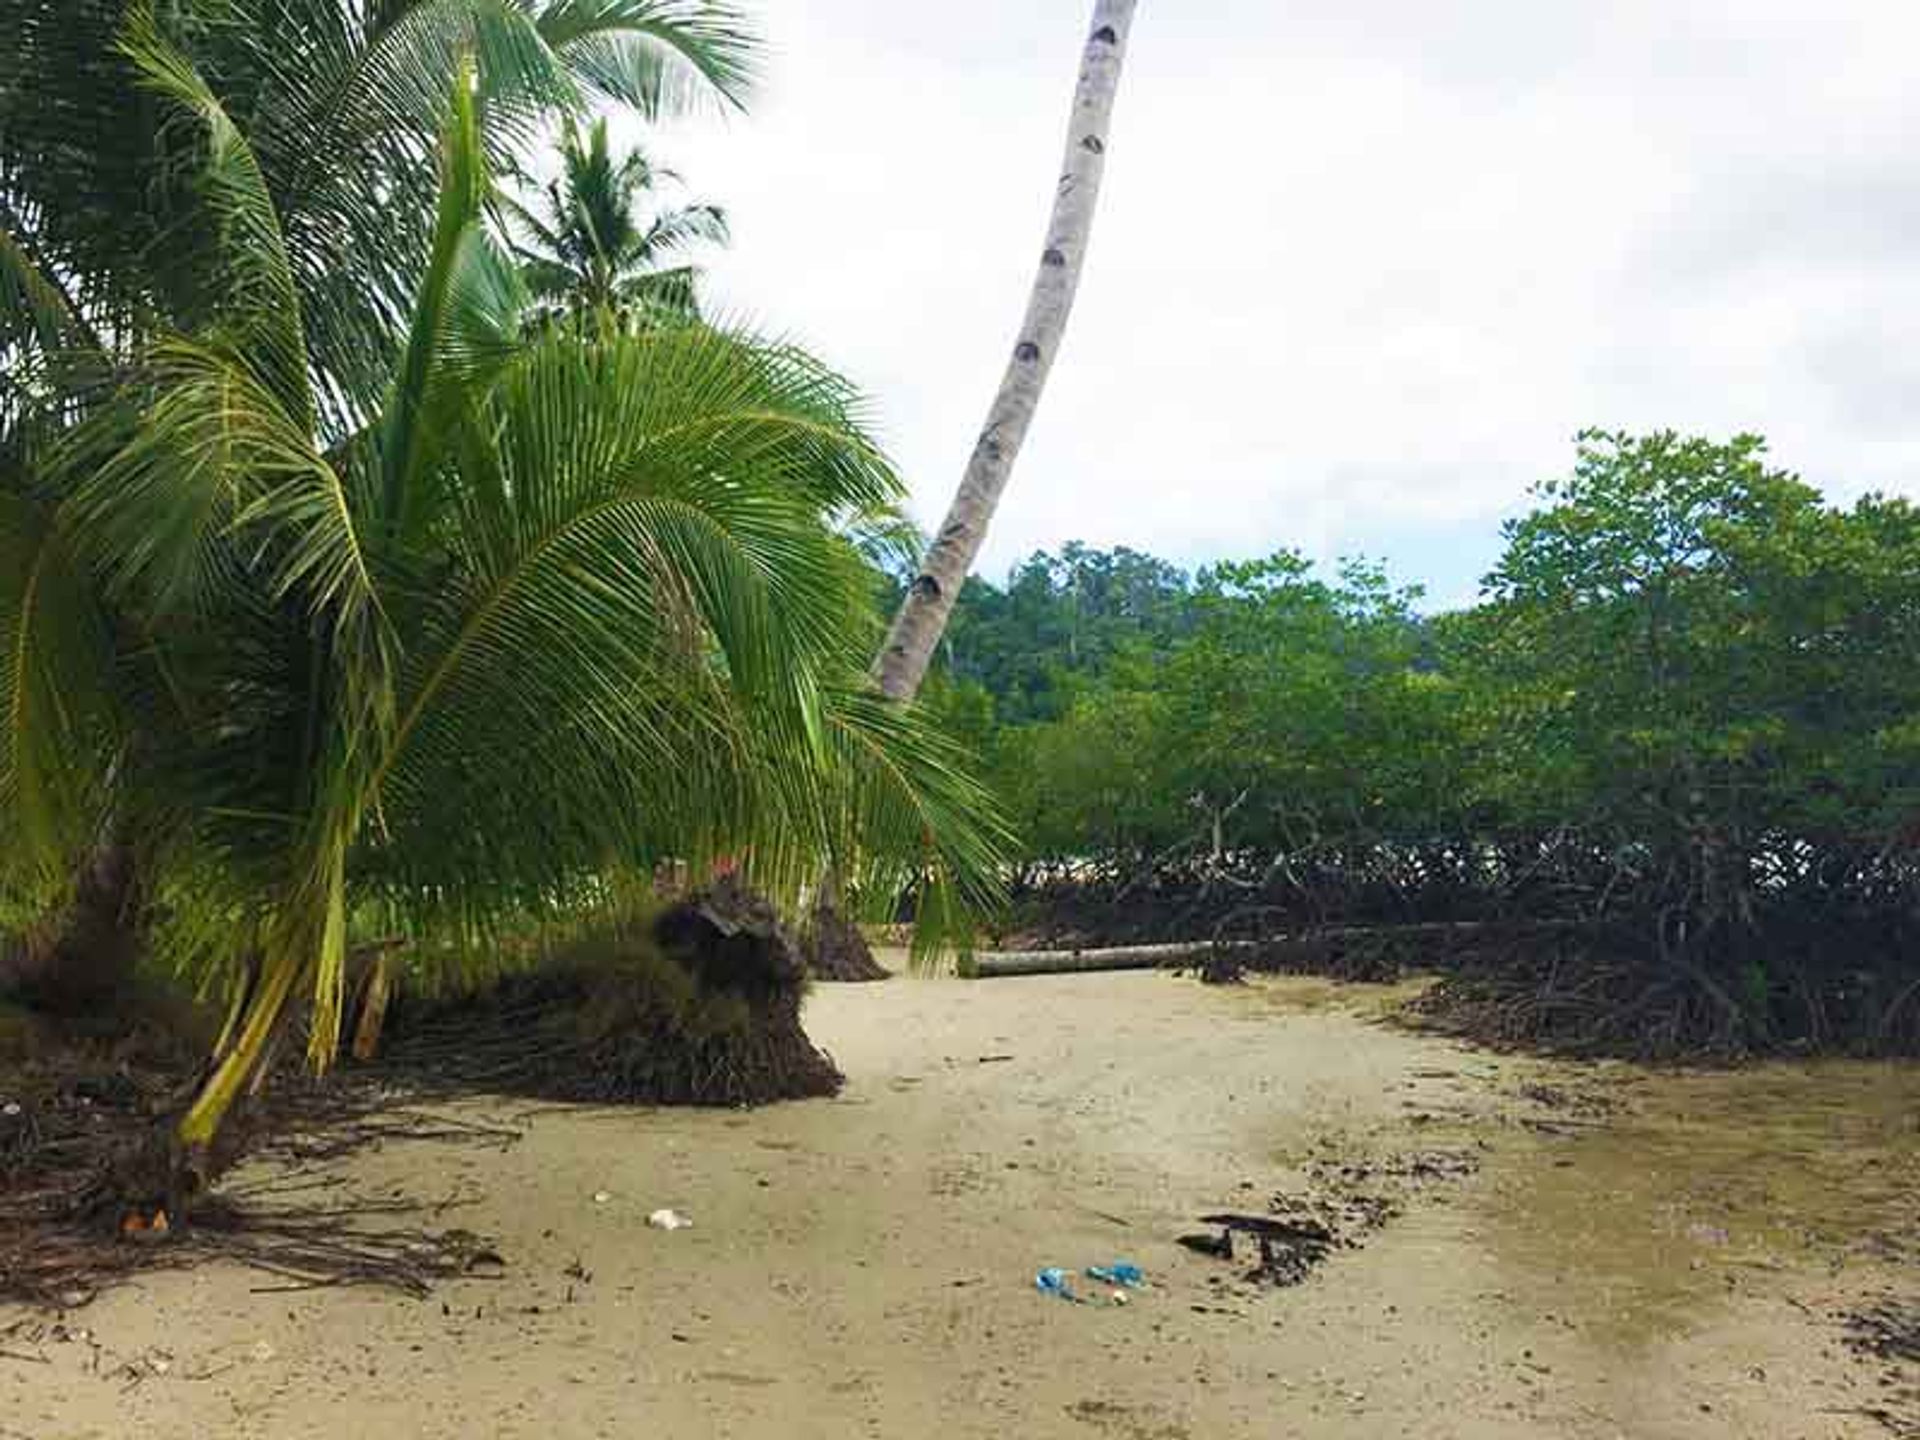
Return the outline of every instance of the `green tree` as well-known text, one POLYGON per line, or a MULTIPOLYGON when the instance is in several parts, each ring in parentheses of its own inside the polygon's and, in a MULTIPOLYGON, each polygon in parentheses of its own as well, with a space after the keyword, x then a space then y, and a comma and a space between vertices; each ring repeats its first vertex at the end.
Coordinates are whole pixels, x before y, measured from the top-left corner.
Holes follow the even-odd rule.
POLYGON ((73 350, 104 351, 113 363, 127 362, 156 328, 205 323, 225 295, 206 286, 205 252, 223 238, 198 191, 205 138, 147 85, 119 39, 128 20, 148 15, 195 68, 231 126, 244 133, 306 321, 306 349, 322 431, 334 440, 359 427, 391 379, 399 333, 429 254, 438 149, 456 71, 469 62, 496 172, 526 149, 550 116, 609 102, 654 117, 711 99, 737 106, 749 95, 759 44, 736 10, 711 0, 0 0, 0 229, 0 356, 17 391, 24 360, 73 362, 73 350))
POLYGON ((1033 557, 1000 588, 973 581, 958 608, 934 696, 966 724, 1026 842, 1027 871, 1053 885, 1074 929, 1188 938, 1249 903, 1316 918, 1546 921, 1540 942, 1496 957, 1489 1023, 1667 1053, 1809 1044, 1920 1045, 1914 850, 1920 831, 1920 515, 1909 502, 1874 496, 1842 509, 1770 462, 1760 440, 1591 432, 1581 437, 1570 474, 1539 486, 1475 606, 1430 617, 1377 567, 1350 563, 1330 578, 1289 552, 1160 582, 1150 559, 1078 550, 1033 557))
POLYGON ((830 854, 872 888, 925 884, 931 925, 991 896, 998 834, 981 794, 918 712, 890 707, 862 679, 872 634, 867 569, 837 520, 898 501, 898 481, 858 426, 850 387, 800 352, 705 328, 526 338, 519 278, 482 223, 490 193, 477 87, 455 74, 427 261, 384 399, 363 428, 330 441, 320 420, 298 283, 277 208, 246 135, 154 18, 136 12, 120 43, 175 133, 197 132, 209 321, 155 334, 122 384, 51 449, 23 451, 0 489, 0 641, 15 662, 0 673, 0 711, 16 720, 0 769, 12 871, 56 872, 82 850, 110 804, 133 836, 179 961, 246 976, 217 1063, 177 1132, 189 1182, 298 994, 312 997, 311 1058, 324 1066, 337 1045, 350 917, 371 913, 406 934, 472 948, 513 919, 565 911, 609 876, 663 858, 748 853, 756 880, 790 897, 830 854))
POLYGON ((1920 703, 1916 519, 1907 503, 1870 497, 1849 513, 1826 506, 1812 486, 1766 464, 1763 442, 1751 436, 1720 444, 1664 432, 1640 437, 1594 432, 1584 435, 1573 475, 1540 488, 1541 507, 1509 528, 1507 552, 1490 579, 1481 664, 1527 765, 1510 767, 1501 788, 1524 814, 1575 816, 1684 857, 1690 885, 1722 924, 1751 909, 1762 852, 1784 833, 1823 845, 1846 834, 1882 844, 1920 803, 1908 730, 1920 703))
POLYGON ((542 213, 518 201, 506 204, 511 227, 521 233, 515 247, 539 315, 548 321, 589 319, 594 323, 637 327, 694 322, 700 315, 697 292, 700 270, 683 260, 689 249, 726 243, 730 235, 723 211, 708 204, 673 206, 659 203, 659 191, 678 179, 636 150, 617 158, 610 151, 606 120, 591 123, 584 138, 570 122, 559 149, 561 173, 541 190, 542 213))
POLYGON ((1118 652, 1129 645, 1169 643, 1189 620, 1188 577, 1174 565, 1123 547, 1102 551, 1073 542, 1055 555, 1039 551, 1018 566, 1003 589, 971 578, 956 609, 941 651, 942 667, 953 676, 982 685, 994 695, 999 714, 1011 722, 1055 717, 1070 703, 1076 678, 1099 673, 1118 652))
MULTIPOLYGON (((299 344, 258 364, 305 369, 317 437, 331 450, 365 429, 391 385, 408 316, 429 257, 440 143, 458 73, 467 66, 495 161, 517 154, 549 115, 605 100, 654 115, 712 98, 734 105, 746 98, 758 45, 733 10, 701 0, 190 0, 0 0, 0 293, 0 489, 27 494, 36 461, 143 361, 155 338, 227 327, 237 306, 299 309, 299 344), (133 26, 156 29, 194 72, 208 102, 193 116, 160 90, 122 40, 133 26), (263 234, 236 234, 237 215, 204 192, 208 183, 232 187, 241 169, 272 206, 263 234), (210 256, 242 250, 284 255, 285 267, 216 285, 210 256)), ((27 930, 23 944, 0 944, 0 967, 76 988, 82 1005, 121 982, 140 947, 137 920, 145 911, 139 863, 111 818, 74 871, 29 894, 0 897, 0 928, 27 930)), ((4 742, 16 750, 38 744, 17 712, 4 742)))

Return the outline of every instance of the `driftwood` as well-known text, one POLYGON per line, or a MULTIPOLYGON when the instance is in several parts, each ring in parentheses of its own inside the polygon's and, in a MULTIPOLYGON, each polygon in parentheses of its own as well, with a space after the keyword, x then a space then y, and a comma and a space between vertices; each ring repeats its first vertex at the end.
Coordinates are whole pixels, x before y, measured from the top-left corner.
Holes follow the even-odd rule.
POLYGON ((971 979, 1022 975, 1114 971, 1177 967, 1222 956, 1248 957, 1266 947, 1307 942, 1364 939, 1459 939, 1491 932, 1532 931, 1578 928, 1577 922, 1536 921, 1519 923, 1464 921, 1378 925, 1284 926, 1258 938, 1216 938, 1114 947, 980 952, 961 964, 961 974, 971 979))
POLYGON ((962 962, 959 973, 969 978, 990 978, 1025 975, 1154 969, 1191 962, 1213 953, 1213 941, 1199 941, 1096 949, 981 952, 962 962))

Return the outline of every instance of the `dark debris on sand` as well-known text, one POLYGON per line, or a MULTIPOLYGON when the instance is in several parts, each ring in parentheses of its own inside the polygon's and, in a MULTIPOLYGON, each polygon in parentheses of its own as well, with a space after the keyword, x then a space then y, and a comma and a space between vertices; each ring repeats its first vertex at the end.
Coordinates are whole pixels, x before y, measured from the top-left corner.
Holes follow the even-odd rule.
POLYGON ((1285 1287, 1300 1284, 1337 1251, 1357 1248, 1403 1212, 1410 1200, 1422 1190, 1459 1181, 1476 1172, 1479 1160, 1469 1151, 1429 1150, 1369 1160, 1321 1157, 1305 1165, 1306 1189, 1273 1195, 1266 1214, 1223 1212, 1200 1216, 1200 1223, 1213 1227, 1213 1231, 1179 1236, 1179 1243, 1190 1250, 1232 1263, 1251 1257, 1255 1264, 1241 1277, 1249 1284, 1285 1287))
POLYGON ((503 1147, 518 1138, 518 1131, 431 1111, 370 1081, 339 1077, 323 1083, 286 1075, 234 1118, 225 1139, 225 1161, 264 1161, 194 1200, 190 1215, 173 1214, 139 1189, 138 1177, 154 1173, 153 1155, 170 1144, 171 1122, 193 1093, 194 1070, 52 1044, 27 1064, 0 1068, 0 1300, 70 1310, 135 1274, 226 1257, 265 1272, 285 1287, 372 1283, 419 1294, 437 1280, 470 1273, 492 1253, 479 1237, 433 1224, 464 1197, 449 1196, 427 1201, 360 1195, 320 1166, 358 1150, 408 1138, 503 1147))
POLYGON ((1920 1298, 1900 1298, 1888 1295, 1854 1309, 1842 1319, 1848 1347, 1878 1368, 1881 1393, 1879 1402, 1862 1410, 1900 1440, 1920 1440, 1920 1298))

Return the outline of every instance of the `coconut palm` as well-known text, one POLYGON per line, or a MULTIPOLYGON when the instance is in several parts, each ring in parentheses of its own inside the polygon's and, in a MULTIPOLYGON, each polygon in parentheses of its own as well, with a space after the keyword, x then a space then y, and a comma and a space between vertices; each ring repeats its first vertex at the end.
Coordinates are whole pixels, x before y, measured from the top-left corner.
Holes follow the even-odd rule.
POLYGON ((0 763, 0 821, 18 839, 0 865, 55 870, 83 850, 109 809, 138 849, 171 954, 207 974, 242 977, 216 1065, 177 1129, 186 1185, 203 1175, 211 1142, 300 995, 311 998, 310 1056, 324 1066, 337 1049, 350 922, 359 915, 458 953, 476 951, 499 926, 564 911, 617 875, 669 857, 749 853, 756 882, 790 897, 826 862, 859 866, 866 889, 924 884, 931 926, 991 896, 998 832, 983 797, 926 722, 870 693, 859 672, 868 572, 837 522, 898 499, 899 482, 861 429, 857 396, 802 352, 707 327, 525 335, 518 272, 483 224, 491 193, 478 90, 465 72, 452 85, 428 255, 382 401, 359 429, 328 435, 288 231, 249 140, 188 57, 148 14, 135 13, 120 41, 167 125, 196 134, 205 322, 157 329, 103 397, 52 443, 18 447, 0 479, 0 713, 17 718, 0 763))
POLYGON ((67 351, 79 340, 125 360, 155 323, 207 319, 202 260, 210 221, 192 191, 201 132, 183 129, 117 42, 129 15, 150 14, 245 133, 305 315, 317 413, 335 437, 359 426, 392 374, 393 347, 428 253, 437 151, 456 69, 469 58, 495 166, 527 151, 550 116, 610 102, 652 117, 703 101, 739 105, 749 93, 758 44, 738 12, 717 0, 0 0, 0 296, 0 357, 67 351))
MULTIPOLYGON (((330 447, 365 429, 392 380, 410 306, 429 256, 439 149, 457 70, 467 64, 495 163, 526 150, 549 114, 610 102, 653 116, 702 101, 737 106, 749 92, 756 42, 735 11, 707 0, 81 0, 0 1, 0 300, 0 470, 20 470, 107 395, 158 335, 194 333, 223 324, 234 296, 207 284, 209 251, 246 243, 282 252, 288 296, 242 291, 249 303, 299 308, 301 340, 293 352, 257 362, 304 367, 316 432, 330 447), (136 21, 160 31, 218 102, 212 114, 189 121, 121 42, 136 21), (245 164, 271 203, 270 233, 249 239, 226 231, 235 215, 209 207, 197 189, 209 165, 245 164), (230 131, 244 128, 246 144, 236 152, 230 131)), ((0 932, 27 930, 24 944, 0 943, 0 984, 20 974, 52 979, 89 1009, 103 987, 119 985, 140 942, 141 869, 111 816, 81 862, 21 894, 0 893, 0 932)), ((24 712, 9 712, 0 741, 15 751, 37 744, 24 712)))
POLYGON ((558 150, 562 173, 542 187, 539 208, 513 201, 505 207, 526 282, 543 318, 591 317, 593 322, 636 326, 683 323, 700 318, 696 290, 700 272, 684 258, 700 246, 725 244, 729 237, 726 215, 717 207, 700 203, 678 206, 658 203, 659 192, 679 179, 636 149, 616 158, 610 147, 606 120, 598 119, 582 134, 569 122, 558 150))
POLYGON ((1065 152, 1044 248, 1017 342, 946 517, 927 548, 873 667, 883 693, 896 700, 910 700, 917 693, 1008 483, 1065 332, 1083 267, 1105 163, 1110 122, 1137 0, 1096 0, 1077 83, 1065 152))

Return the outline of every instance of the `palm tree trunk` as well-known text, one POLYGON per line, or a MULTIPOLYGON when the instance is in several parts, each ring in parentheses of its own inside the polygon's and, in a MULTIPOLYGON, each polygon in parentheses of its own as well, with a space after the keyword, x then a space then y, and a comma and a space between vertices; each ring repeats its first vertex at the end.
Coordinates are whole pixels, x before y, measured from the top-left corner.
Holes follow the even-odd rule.
POLYGON ((185 1170, 173 1178, 170 1197, 177 1212, 184 1211, 192 1195, 213 1179, 212 1145, 235 1102, 246 1092, 271 1052, 302 969, 283 960, 280 964, 265 963, 232 1044, 214 1065, 187 1111, 180 1117, 174 1134, 178 1145, 177 1163, 185 1170))
POLYGON ((378 1056, 384 1024, 394 991, 394 969, 391 949, 383 948, 373 957, 360 992, 358 1014, 351 1050, 354 1059, 363 1063, 371 1062, 378 1056))
POLYGON ((145 939, 140 909, 139 872, 132 846, 117 834, 103 839, 80 866, 71 898, 61 910, 24 935, 8 940, 0 936, 0 991, 34 1008, 62 1016, 99 1017, 110 1011, 131 985, 145 939))
POLYGON ((1079 77, 1067 141, 1066 155, 1043 253, 1019 339, 950 510, 896 616, 875 668, 880 688, 891 700, 909 700, 915 695, 1000 501, 1063 337, 1080 278, 1104 168, 1108 128, 1137 0, 1097 0, 1079 77))
POLYGON ((236 1028, 230 1018, 230 1042, 217 1051, 213 1066, 174 1129, 173 1166, 168 1192, 179 1208, 211 1182, 224 1159, 215 1145, 236 1102, 258 1091, 272 1063, 298 987, 313 984, 315 996, 308 1055, 316 1071, 324 1071, 333 1061, 338 1042, 339 998, 326 992, 343 979, 345 960, 345 853, 353 825, 350 820, 326 827, 329 834, 314 870, 299 873, 280 909, 262 927, 257 967, 248 985, 236 1028))

